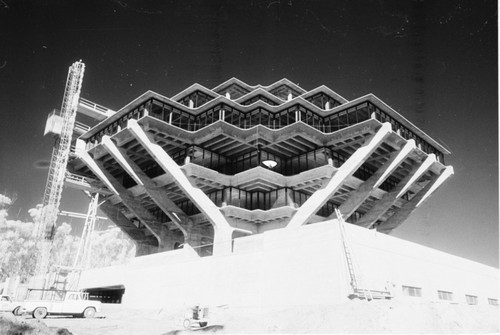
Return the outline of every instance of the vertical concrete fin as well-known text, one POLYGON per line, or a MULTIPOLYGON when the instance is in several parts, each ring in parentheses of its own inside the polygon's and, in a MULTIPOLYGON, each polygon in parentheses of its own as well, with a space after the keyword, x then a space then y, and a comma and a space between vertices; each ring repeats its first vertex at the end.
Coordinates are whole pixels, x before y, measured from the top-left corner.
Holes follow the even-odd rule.
POLYGON ((296 228, 307 223, 310 218, 316 213, 341 186, 347 178, 351 176, 377 148, 391 132, 391 127, 390 123, 384 123, 379 129, 371 138, 367 139, 364 145, 356 150, 342 165, 331 178, 324 188, 317 191, 299 208, 288 224, 287 228, 296 228))

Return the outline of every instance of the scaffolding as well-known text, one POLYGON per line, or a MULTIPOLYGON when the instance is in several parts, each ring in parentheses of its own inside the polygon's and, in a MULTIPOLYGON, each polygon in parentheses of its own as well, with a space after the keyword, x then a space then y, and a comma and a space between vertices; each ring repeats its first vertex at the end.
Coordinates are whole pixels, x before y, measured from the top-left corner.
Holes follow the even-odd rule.
POLYGON ((61 122, 60 132, 56 139, 52 154, 50 166, 44 194, 42 211, 39 223, 35 232, 35 235, 40 248, 39 257, 37 261, 36 274, 43 275, 48 271, 51 245, 54 237, 56 221, 59 209, 66 171, 73 135, 77 110, 85 66, 80 60, 72 64, 69 69, 60 114, 61 122))

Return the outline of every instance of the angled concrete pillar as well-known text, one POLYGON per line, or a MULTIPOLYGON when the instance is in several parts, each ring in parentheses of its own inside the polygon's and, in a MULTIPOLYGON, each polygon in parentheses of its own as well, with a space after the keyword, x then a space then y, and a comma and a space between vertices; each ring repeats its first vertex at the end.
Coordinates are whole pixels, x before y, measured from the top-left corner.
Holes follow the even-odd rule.
POLYGON ((427 183, 427 185, 416 194, 414 196, 411 200, 406 203, 394 214, 379 226, 377 227, 377 231, 388 233, 407 219, 412 212, 424 201, 446 180, 454 173, 452 166, 447 166, 440 175, 434 175, 432 179, 427 183))
POLYGON ((126 150, 117 147, 116 145, 109 136, 105 135, 102 140, 102 144, 105 149, 119 164, 135 181, 139 185, 143 186, 148 195, 155 203, 172 221, 181 231, 186 239, 186 230, 182 224, 186 224, 189 219, 185 213, 172 201, 170 199, 166 191, 158 187, 128 155, 126 150))
POLYGON ((423 174, 427 172, 430 167, 436 162, 436 158, 434 154, 430 154, 420 165, 414 167, 407 176, 400 181, 393 190, 387 193, 364 215, 360 218, 356 224, 364 227, 369 228, 390 208, 394 205, 399 198, 404 195, 409 188, 416 182, 418 181, 423 174))
POLYGON ((88 153, 85 148, 85 141, 78 139, 76 141, 76 148, 75 153, 87 166, 103 183, 108 189, 116 195, 118 195, 118 191, 112 186, 110 182, 107 178, 98 167, 95 163, 93 159, 88 153))
POLYGON ((227 255, 232 253, 232 237, 233 229, 225 227, 214 227, 214 234, 213 255, 218 256, 223 255, 227 255))
POLYGON ((168 174, 173 177, 174 181, 178 186, 197 207, 207 218, 214 227, 214 255, 222 255, 231 253, 231 243, 223 243, 226 239, 227 231, 233 229, 229 224, 224 216, 219 209, 210 199, 205 193, 198 188, 192 186, 189 180, 185 175, 182 170, 170 156, 164 151, 162 147, 151 141, 146 133, 139 125, 136 120, 130 119, 127 126, 131 133, 142 146, 146 149, 150 156, 154 158, 158 165, 168 174))
MULTIPOLYGON (((412 138, 399 150, 392 153, 388 160, 368 179, 356 190, 352 192, 348 199, 339 207, 340 212, 342 213, 343 217, 347 218, 355 212, 358 207, 362 205, 365 200, 384 182, 387 178, 408 156, 416 147, 415 142, 412 138)), ((327 219, 332 219, 336 217, 335 212, 327 219)))
POLYGON ((430 197, 437 188, 451 176, 454 174, 454 170, 452 166, 447 166, 444 171, 440 174, 438 178, 427 191, 416 205, 416 207, 419 207, 426 199, 430 197))
POLYGON ((384 123, 376 133, 368 139, 366 141, 364 145, 356 150, 341 166, 327 183, 324 188, 317 191, 299 208, 288 224, 287 228, 296 228, 307 223, 312 216, 316 213, 341 186, 364 162, 377 148, 391 132, 391 125, 388 123, 384 123))
POLYGON ((107 171, 101 162, 95 160, 86 152, 80 154, 80 158, 93 172, 95 174, 103 177, 102 181, 110 184, 125 206, 133 213, 137 216, 146 227, 158 240, 159 249, 164 250, 173 248, 173 244, 168 239, 168 229, 161 223, 143 206, 136 199, 128 189, 127 189, 107 171))
POLYGON ((106 176, 113 186, 118 192, 123 204, 145 225, 147 229, 151 231, 159 241, 159 250, 173 250, 173 241, 170 241, 168 228, 159 221, 149 210, 144 207, 136 197, 106 170, 102 162, 96 161, 97 164, 106 176))

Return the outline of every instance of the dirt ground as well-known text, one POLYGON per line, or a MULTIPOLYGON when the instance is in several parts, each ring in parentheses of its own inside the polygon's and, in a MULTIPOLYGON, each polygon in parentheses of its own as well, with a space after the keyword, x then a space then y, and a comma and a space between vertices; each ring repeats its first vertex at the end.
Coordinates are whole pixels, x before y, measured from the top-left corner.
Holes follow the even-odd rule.
MULTIPOLYGON (((396 334, 407 333, 434 334, 439 333, 469 333, 483 334, 499 332, 499 309, 494 306, 472 306, 444 303, 405 302, 399 301, 362 301, 354 300, 342 304, 325 306, 319 306, 260 308, 224 308, 217 311, 218 326, 209 327, 195 333, 242 334, 284 334, 299 333, 308 334, 353 333, 396 334)), ((194 332, 184 330, 181 323, 184 310, 169 310, 163 309, 147 310, 135 310, 112 304, 103 306, 103 311, 93 319, 84 319, 61 317, 49 317, 40 322, 27 316, 15 317, 9 313, 0 315, 0 334, 21 334, 25 335, 38 334, 48 335, 59 334, 88 335, 92 334, 115 335, 139 334, 143 335, 188 334, 194 332)))

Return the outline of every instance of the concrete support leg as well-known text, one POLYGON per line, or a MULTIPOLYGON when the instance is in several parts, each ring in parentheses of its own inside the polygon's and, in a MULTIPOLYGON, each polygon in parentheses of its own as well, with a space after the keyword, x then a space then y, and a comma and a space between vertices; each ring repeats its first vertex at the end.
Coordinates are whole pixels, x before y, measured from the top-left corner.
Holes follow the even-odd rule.
POLYGON ((118 191, 112 186, 110 182, 107 178, 97 166, 85 149, 85 142, 77 138, 75 147, 76 147, 75 153, 99 179, 108 189, 116 195, 118 195, 118 191))
POLYGON ((356 224, 364 227, 369 228, 390 208, 394 205, 397 200, 406 193, 406 192, 413 184, 419 180, 422 175, 426 173, 431 166, 436 162, 436 158, 434 154, 430 154, 420 165, 413 168, 407 176, 400 181, 392 191, 385 194, 375 206, 358 220, 356 224))
POLYGON ((146 150, 149 154, 165 172, 171 176, 176 184, 207 218, 214 227, 214 255, 218 255, 219 251, 223 254, 230 249, 223 245, 218 246, 219 243, 225 244, 225 237, 221 237, 221 234, 225 236, 225 231, 231 231, 232 228, 227 221, 218 208, 203 191, 193 186, 181 169, 169 155, 164 151, 162 147, 151 141, 146 133, 140 126, 136 120, 129 119, 127 127, 136 139, 146 150))
POLYGON ((435 190, 445 182, 448 178, 454 174, 454 170, 452 166, 447 166, 444 171, 440 174, 438 178, 427 191, 416 205, 416 207, 418 207, 428 198, 432 195, 435 190))
POLYGON ((202 242, 202 235, 200 227, 196 226, 191 221, 186 227, 185 244, 187 244, 194 248, 201 246, 202 242))
MULTIPOLYGON (((416 147, 415 141, 411 139, 399 150, 392 153, 388 160, 368 179, 356 190, 348 198, 339 208, 339 209, 345 219, 352 215, 356 210, 387 178, 408 156, 416 147)), ((334 212, 328 219, 332 219, 336 217, 334 212)))
POLYGON ((213 255, 221 256, 228 255, 232 253, 232 237, 233 229, 227 228, 218 227, 214 227, 214 236, 213 255))
POLYGON ((188 216, 169 198, 166 191, 158 187, 130 157, 125 150, 117 147, 110 137, 105 135, 102 140, 103 147, 135 181, 137 184, 144 187, 145 191, 157 206, 167 215, 186 238, 186 229, 183 227, 189 220, 188 216))
POLYGON ((123 203, 147 228, 158 239, 159 251, 164 250, 171 250, 173 247, 173 241, 167 238, 162 223, 157 220, 132 194, 129 190, 124 187, 114 176, 109 173, 101 162, 93 159, 87 152, 83 152, 79 156, 85 164, 98 176, 103 176, 102 181, 110 184, 112 188, 116 191, 123 203))
POLYGON ((324 188, 317 191, 299 208, 288 224, 287 228, 296 228, 307 223, 310 218, 316 213, 341 186, 347 178, 351 176, 377 148, 391 132, 391 125, 388 123, 384 123, 378 131, 372 137, 368 139, 364 145, 356 150, 344 163, 336 172, 324 188))
POLYGON ((426 199, 447 179, 454 173, 452 166, 447 166, 444 170, 440 175, 434 175, 433 177, 424 188, 417 193, 411 200, 403 205, 398 212, 397 212, 379 226, 376 230, 384 233, 388 233, 407 219, 412 212, 426 199))

